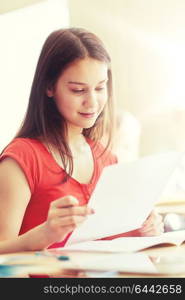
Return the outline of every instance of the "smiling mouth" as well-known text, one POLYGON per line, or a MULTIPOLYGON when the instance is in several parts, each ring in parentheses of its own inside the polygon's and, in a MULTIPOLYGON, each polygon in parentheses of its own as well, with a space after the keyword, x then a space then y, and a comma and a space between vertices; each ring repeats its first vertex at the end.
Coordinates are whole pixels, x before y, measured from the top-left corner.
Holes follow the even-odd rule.
POLYGON ((95 112, 93 113, 80 113, 79 111, 79 114, 83 117, 87 118, 91 118, 95 116, 95 112))

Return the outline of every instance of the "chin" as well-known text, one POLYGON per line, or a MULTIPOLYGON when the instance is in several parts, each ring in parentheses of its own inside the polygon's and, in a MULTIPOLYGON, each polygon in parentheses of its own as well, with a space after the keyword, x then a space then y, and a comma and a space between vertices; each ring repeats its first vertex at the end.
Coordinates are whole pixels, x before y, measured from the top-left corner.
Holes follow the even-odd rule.
POLYGON ((92 120, 88 120, 75 122, 71 122, 69 123, 73 125, 71 126, 77 127, 83 129, 88 129, 94 126, 96 121, 96 119, 92 120))
POLYGON ((96 121, 92 122, 89 122, 89 124, 85 124, 83 127, 84 129, 88 129, 94 126, 95 122, 96 121))

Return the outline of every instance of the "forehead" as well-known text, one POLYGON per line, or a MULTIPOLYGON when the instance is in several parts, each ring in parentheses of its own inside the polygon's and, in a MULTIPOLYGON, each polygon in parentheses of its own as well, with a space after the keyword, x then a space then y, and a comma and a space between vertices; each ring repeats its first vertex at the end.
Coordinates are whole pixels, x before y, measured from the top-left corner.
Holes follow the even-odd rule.
POLYGON ((91 58, 87 58, 81 59, 74 62, 69 65, 62 74, 59 79, 66 82, 70 81, 74 81, 83 82, 89 84, 99 82, 106 79, 107 77, 108 66, 107 63, 99 61, 95 59, 91 58))

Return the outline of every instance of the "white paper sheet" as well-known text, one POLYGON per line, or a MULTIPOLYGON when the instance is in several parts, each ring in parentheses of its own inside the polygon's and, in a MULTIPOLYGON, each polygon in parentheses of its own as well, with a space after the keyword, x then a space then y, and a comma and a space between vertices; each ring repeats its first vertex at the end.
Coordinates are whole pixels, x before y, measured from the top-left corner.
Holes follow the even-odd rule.
POLYGON ((185 242, 185 230, 180 230, 182 231, 167 232, 162 234, 158 236, 146 237, 124 237, 111 240, 88 241, 84 242, 77 243, 67 246, 66 246, 62 249, 68 251, 75 251, 96 252, 119 253, 134 252, 156 245, 165 244, 165 243, 173 245, 180 245, 184 240, 185 242))
MULTIPOLYGON (((120 272, 143 273, 149 273, 153 274, 157 273, 156 267, 155 266, 147 255, 143 253, 134 253, 130 254, 126 253, 124 253, 119 254, 109 254, 96 256, 93 260, 92 257, 81 256, 78 260, 73 260, 73 264, 67 264, 66 268, 69 269, 87 270, 102 271, 116 271, 120 272)), ((62 264, 62 267, 64 267, 64 264, 62 264)))
POLYGON ((169 152, 165 153, 153 155, 142 158, 134 162, 122 163, 106 167, 103 171, 92 196, 89 202, 89 206, 95 209, 95 214, 88 217, 86 221, 73 231, 66 245, 68 245, 89 240, 93 240, 125 232, 139 228, 148 216, 153 208, 155 203, 158 201, 170 177, 177 166, 182 156, 182 153, 176 152, 169 152))

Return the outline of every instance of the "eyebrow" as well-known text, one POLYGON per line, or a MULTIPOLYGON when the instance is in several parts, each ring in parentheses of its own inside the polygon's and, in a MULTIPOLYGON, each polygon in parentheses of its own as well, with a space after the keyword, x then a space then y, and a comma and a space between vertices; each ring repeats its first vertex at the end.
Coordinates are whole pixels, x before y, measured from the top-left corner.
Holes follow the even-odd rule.
MULTIPOLYGON (((80 82, 72 81, 68 81, 68 84, 72 84, 83 85, 87 85, 87 83, 80 82)), ((98 83, 99 84, 103 83, 109 79, 107 78, 103 80, 98 83)))

